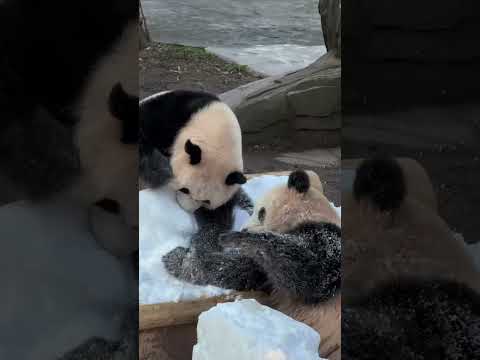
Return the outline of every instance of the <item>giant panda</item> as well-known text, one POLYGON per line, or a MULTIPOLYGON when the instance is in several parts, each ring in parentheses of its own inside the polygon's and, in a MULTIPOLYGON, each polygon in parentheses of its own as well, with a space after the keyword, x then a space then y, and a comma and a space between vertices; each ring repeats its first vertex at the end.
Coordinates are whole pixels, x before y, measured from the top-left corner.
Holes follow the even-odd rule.
POLYGON ((165 185, 176 192, 176 197, 180 206, 191 213, 201 208, 209 211, 199 210, 196 217, 206 214, 200 220, 212 217, 212 221, 228 221, 232 208, 231 203, 240 204, 251 208, 248 198, 239 187, 247 181, 243 173, 242 138, 239 123, 233 111, 215 95, 206 92, 183 90, 173 90, 152 95, 140 101, 140 177, 147 187, 156 188, 165 185))
POLYGON ((431 183, 426 172, 418 162, 410 159, 379 157, 359 162, 353 181, 342 194, 343 208, 347 215, 343 219, 343 255, 342 358, 356 360, 378 358, 401 359, 473 359, 480 357, 480 315, 479 274, 467 252, 465 244, 455 236, 438 213, 437 203, 431 183))
POLYGON ((267 291, 270 295, 270 303, 277 309, 309 325, 321 334, 320 355, 332 359, 338 359, 340 354, 341 308, 341 241, 340 218, 324 194, 322 185, 317 175, 311 171, 296 170, 289 175, 287 184, 276 187, 255 203, 253 214, 240 232, 226 230, 206 225, 201 236, 189 249, 178 248, 164 258, 167 270, 175 276, 183 280, 199 284, 212 284, 230 289, 245 290, 248 284, 250 289, 267 291))
MULTIPOLYGON (((0 186, 0 201, 27 200, 33 207, 65 198, 91 212, 91 230, 102 245, 108 248, 119 248, 130 256, 137 246, 138 210, 137 180, 138 154, 138 0, 119 0, 66 2, 58 0, 39 2, 31 0, 0 0, 0 177, 8 186, 0 186), (111 243, 113 234, 121 234, 123 244, 111 243)), ((57 263, 59 268, 64 264, 64 276, 71 275, 72 282, 84 289, 83 295, 65 300, 69 294, 61 294, 61 284, 54 289, 50 287, 52 279, 44 279, 42 292, 33 292, 35 286, 29 283, 13 283, 14 277, 8 276, 9 268, 3 271, 4 301, 2 312, 6 332, 15 333, 23 324, 20 318, 10 319, 10 313, 22 317, 21 306, 34 308, 39 317, 56 309, 57 318, 45 321, 41 332, 34 320, 22 331, 21 341, 30 343, 28 347, 20 346, 14 338, 2 347, 0 358, 57 358, 64 352, 93 336, 103 337, 117 331, 119 319, 112 318, 108 326, 97 319, 93 321, 88 311, 81 313, 89 306, 96 311, 113 294, 119 293, 115 287, 119 278, 101 284, 99 279, 85 277, 77 283, 79 273, 89 273, 83 268, 72 268, 52 253, 51 258, 45 259, 39 255, 38 262, 57 263), (63 311, 71 303, 77 303, 82 322, 63 311)), ((119 298, 111 302, 112 309, 135 298, 136 290, 127 294, 129 299, 119 298)), ((15 240, 4 242, 3 254, 8 254, 15 240)), ((20 224, 17 235, 28 231, 28 224, 20 224)), ((35 267, 34 260, 23 272, 30 274, 35 267)), ((33 237, 31 253, 35 253, 34 246, 40 246, 33 237)), ((31 274, 30 282, 36 282, 36 274, 31 274)), ((74 249, 78 244, 72 243, 70 248, 74 249)), ((111 347, 119 348, 115 341, 111 347)), ((136 303, 131 310, 137 311, 136 303)), ((129 326, 136 327, 134 320, 129 326)), ((12 254, 13 259, 21 254, 12 254)))

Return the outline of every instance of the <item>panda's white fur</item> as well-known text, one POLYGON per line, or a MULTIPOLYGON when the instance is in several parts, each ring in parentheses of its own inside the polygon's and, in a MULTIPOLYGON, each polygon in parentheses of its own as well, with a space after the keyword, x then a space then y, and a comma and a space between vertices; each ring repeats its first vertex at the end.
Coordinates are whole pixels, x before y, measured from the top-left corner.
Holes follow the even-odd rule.
POLYGON ((230 107, 211 94, 185 91, 163 91, 144 98, 140 103, 141 124, 147 145, 168 152, 172 175, 168 182, 169 187, 177 192, 177 200, 181 207, 188 211, 192 212, 201 207, 213 210, 221 206, 231 199, 240 188, 239 184, 226 185, 226 177, 233 172, 243 173, 242 138, 239 122, 230 107), (186 152, 186 142, 190 142, 201 149, 201 159, 198 163, 192 164, 190 154, 186 152), (152 134, 151 132, 161 132, 165 128, 174 128, 178 129, 175 134, 165 135, 152 134), (175 107, 176 111, 169 110, 164 113, 166 107, 175 107), (188 189, 188 193, 177 191, 183 188, 188 189), (198 101, 205 101, 202 106, 198 106, 198 101))
POLYGON ((243 171, 242 145, 241 130, 236 116, 228 106, 221 102, 214 102, 193 115, 187 126, 183 128, 177 136, 172 147, 171 165, 174 176, 171 186, 176 189, 187 187, 190 191, 188 198, 199 208, 202 204, 202 200, 208 199, 210 203, 206 208, 215 209, 222 205, 238 191, 240 185, 225 185, 225 178, 231 171, 243 171), (202 161, 195 166, 189 165, 189 157, 183 147, 188 138, 202 149, 202 161))
MULTIPOLYGON (((267 232, 286 233, 302 223, 309 222, 322 222, 331 223, 341 226, 341 219, 323 192, 323 186, 317 174, 311 171, 306 171, 310 180, 310 187, 307 192, 301 194, 285 185, 281 185, 271 190, 262 198, 255 203, 254 213, 242 229, 251 232, 267 232), (265 212, 265 219, 260 223, 258 214, 263 208, 265 212)), ((297 320, 305 323, 318 331, 321 337, 321 342, 319 352, 321 356, 331 359, 340 359, 341 349, 341 293, 326 302, 313 305, 307 305, 298 300, 293 298, 286 292, 277 290, 271 295, 271 300, 274 307, 297 320)))
MULTIPOLYGON (((433 187, 426 172, 420 164, 413 159, 397 159, 404 175, 407 194, 397 210, 381 212, 368 199, 356 200, 351 189, 342 193, 343 210, 348 215, 343 218, 343 285, 344 299, 353 299, 365 294, 379 284, 397 277, 407 275, 425 278, 436 277, 458 280, 478 289, 478 276, 472 260, 467 251, 466 244, 457 238, 438 213, 433 187)), ((361 164, 359 159, 356 163, 361 164)))

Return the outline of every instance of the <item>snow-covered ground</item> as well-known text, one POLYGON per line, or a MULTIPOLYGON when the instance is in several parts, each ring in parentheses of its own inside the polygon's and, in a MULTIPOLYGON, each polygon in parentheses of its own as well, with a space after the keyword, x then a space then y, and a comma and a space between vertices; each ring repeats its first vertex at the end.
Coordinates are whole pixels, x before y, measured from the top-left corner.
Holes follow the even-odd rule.
POLYGON ((217 305, 200 315, 197 330, 198 343, 194 346, 192 360, 285 360, 290 359, 319 360, 318 351, 320 337, 318 333, 307 325, 296 321, 280 312, 260 304, 252 299, 248 299, 217 305))
MULTIPOLYGON (((167 273, 162 262, 162 256, 178 246, 188 247, 190 237, 196 229, 193 217, 177 204, 173 193, 165 189, 155 190, 144 190, 140 192, 139 197, 140 222, 139 231, 139 299, 141 304, 149 304, 167 302, 175 302, 189 300, 201 297, 209 297, 227 293, 230 291, 211 286, 198 286, 179 281, 167 273)), ((265 194, 271 188, 287 182, 288 176, 277 176, 265 175, 248 181, 243 187, 246 192, 254 201, 265 194)), ((234 229, 238 230, 248 218, 248 214, 242 210, 236 208, 234 229)), ((336 208, 340 215, 342 209, 336 208)))

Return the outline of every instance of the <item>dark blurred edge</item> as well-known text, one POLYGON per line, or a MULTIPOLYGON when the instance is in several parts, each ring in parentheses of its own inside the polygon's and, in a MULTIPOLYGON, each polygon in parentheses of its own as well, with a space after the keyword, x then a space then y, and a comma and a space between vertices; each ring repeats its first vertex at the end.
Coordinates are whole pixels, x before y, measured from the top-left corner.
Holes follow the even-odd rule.
MULTIPOLYGON (((440 215, 453 230, 462 234, 467 243, 479 242, 478 215, 480 172, 480 48, 477 43, 480 36, 480 2, 472 0, 463 1, 365 0, 343 0, 342 5, 342 154, 344 159, 367 158, 379 153, 413 158, 425 167, 432 181, 438 199, 440 215)), ((406 327, 406 334, 391 334, 389 341, 383 342, 378 337, 359 332, 351 326, 356 308, 348 304, 352 301, 343 293, 344 330, 342 340, 344 350, 352 349, 352 342, 363 345, 365 359, 383 355, 376 351, 382 347, 390 358, 418 358, 411 354, 407 356, 396 348, 395 342, 404 335, 435 349, 440 348, 438 331, 445 331, 447 327, 433 329, 430 338, 423 332, 406 327)), ((472 351, 480 357, 480 336, 477 310, 476 328, 472 326, 468 343, 477 343, 472 351)), ((374 310, 369 320, 361 319, 366 328, 379 325, 380 312, 374 310)), ((469 300, 478 307, 478 297, 472 296, 469 300)), ((343 208, 343 218, 349 217, 348 209, 343 208)), ((355 233, 355 229, 344 229, 343 233, 355 233)), ((464 290, 452 290, 458 297, 464 290)), ((344 359, 350 359, 348 351, 344 351, 344 359)), ((403 312, 398 299, 398 312, 403 312)), ((344 258, 350 256, 346 251, 344 246, 344 258)), ((433 354, 421 353, 426 358, 433 354)), ((410 289, 415 289, 417 284, 412 284, 410 289)))
MULTIPOLYGON (((0 0, 0 207, 26 198, 41 202, 68 188, 84 173, 74 139, 76 118, 71 109, 84 89, 88 76, 105 58, 113 43, 119 40, 126 23, 138 18, 138 0, 122 0, 67 2, 59 1, 39 2, 32 0, 0 0)), ((131 312, 125 315, 122 327, 126 329, 117 341, 92 338, 61 359, 104 359, 123 358, 133 359, 138 357, 138 308, 135 300, 131 312)), ((10 340, 14 338, 26 352, 37 350, 42 351, 42 344, 22 343, 22 331, 29 334, 29 324, 9 318, 8 307, 2 307, 0 320, 0 358, 9 357, 8 346, 12 347, 10 340), (7 323, 19 325, 12 328, 5 328, 7 323)), ((81 273, 91 265, 87 262, 83 264, 84 268, 72 269, 70 264, 65 264, 65 275, 77 279, 76 272, 81 273)), ((18 257, 18 272, 38 265, 23 263, 23 254, 11 254, 13 258, 18 257)), ((71 301, 76 303, 88 302, 97 289, 86 288, 83 299, 75 298, 71 301)), ((138 250, 130 260, 134 271, 138 271, 138 250)), ((43 301, 49 295, 45 292, 28 295, 43 301)), ((15 242, 15 236, 0 239, 9 251, 8 242, 15 242)), ((5 295, 15 294, 16 289, 7 283, 5 295)), ((38 340, 45 336, 48 343, 55 340, 38 330, 38 340)), ((121 185, 125 180, 121 178, 109 179, 113 188, 116 182, 121 185)), ((138 49, 130 54, 133 62, 138 62, 138 49)), ((77 322, 80 329, 83 325, 82 315, 71 320, 77 322)), ((134 283, 132 296, 138 298, 138 286, 134 283)), ((30 319, 32 328, 39 329, 42 324, 36 324, 34 319, 30 319)), ((131 190, 137 200, 138 190, 136 186, 131 190)), ((31 254, 35 254, 35 248, 42 244, 32 244, 31 254)), ((62 304, 57 304, 53 301, 49 306, 63 308, 62 304)), ((139 169, 132 166, 131 170, 135 177, 139 169)), ((51 258, 52 262, 62 263, 62 259, 51 258)), ((138 66, 131 69, 138 77, 138 66)), ((63 289, 57 288, 53 293, 61 293, 63 289)), ((20 284, 24 289, 29 284, 20 284)), ((0 262, 0 272, 4 269, 0 262)))

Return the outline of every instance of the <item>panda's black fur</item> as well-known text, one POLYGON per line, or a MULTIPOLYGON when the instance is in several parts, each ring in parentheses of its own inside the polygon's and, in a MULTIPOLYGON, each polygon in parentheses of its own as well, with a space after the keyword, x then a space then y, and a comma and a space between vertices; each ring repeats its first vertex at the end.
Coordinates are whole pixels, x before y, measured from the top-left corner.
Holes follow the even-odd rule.
MULTIPOLYGON (((32 198, 43 198, 61 190, 72 183, 82 170, 78 157, 78 151, 73 143, 74 127, 78 120, 71 107, 78 99, 98 61, 108 55, 115 43, 120 37, 127 23, 136 19, 138 11, 138 1, 132 0, 81 1, 73 3, 57 0, 42 2, 31 0, 4 0, 0 5, 0 173, 18 187, 18 192, 32 198)), ((128 121, 126 132, 132 133, 134 127, 138 127, 138 116, 128 121)), ((129 134, 124 140, 131 142, 137 140, 129 134)), ((117 87, 117 95, 122 91, 117 87)))
MULTIPOLYGON (((429 276, 420 276, 402 276, 381 282, 367 294, 355 299, 344 298, 342 309, 342 358, 346 360, 358 360, 378 358, 399 359, 480 359, 480 296, 477 292, 461 282, 429 276)), ((384 157, 364 161, 358 168, 353 188, 355 199, 365 199, 382 211, 394 211, 401 204, 406 190, 401 168, 393 158, 384 157)))
POLYGON ((386 211, 398 208, 401 203, 404 199, 406 195, 406 187, 403 173, 401 168, 398 163, 384 156, 379 156, 372 159, 365 160, 363 164, 357 169, 353 187, 354 196, 356 200, 367 199, 376 207, 381 211, 386 211))
MULTIPOLYGON (((140 129, 141 133, 140 142, 140 158, 149 157, 155 149, 166 156, 170 156, 169 151, 178 133, 188 122, 193 114, 203 108, 216 101, 220 101, 218 97, 212 94, 198 91, 180 90, 170 92, 159 95, 154 95, 142 101, 140 108, 140 129), (168 121, 159 121, 159 119, 168 119, 168 121)), ((148 167, 139 175, 149 178, 152 176, 148 174, 148 167)), ((158 183, 164 183, 165 179, 159 180, 158 183)))

